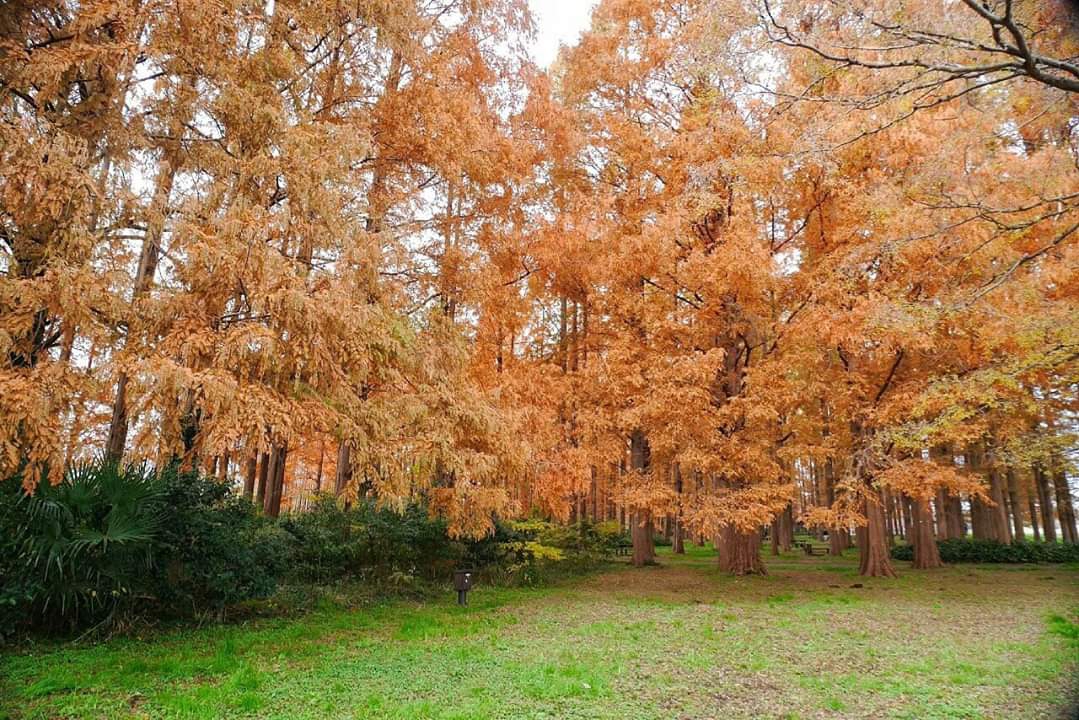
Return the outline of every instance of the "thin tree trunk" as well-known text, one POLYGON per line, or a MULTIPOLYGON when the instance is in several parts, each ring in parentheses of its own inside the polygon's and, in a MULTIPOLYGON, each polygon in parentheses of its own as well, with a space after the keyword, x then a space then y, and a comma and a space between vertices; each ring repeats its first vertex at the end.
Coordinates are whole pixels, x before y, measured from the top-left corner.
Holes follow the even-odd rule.
POLYGON ((1006 504, 1006 491, 1004 487, 1004 481, 999 471, 991 469, 989 473, 990 487, 990 496, 994 505, 987 507, 990 523, 991 538, 999 542, 1006 543, 1011 543, 1011 529, 1008 519, 1006 504))
POLYGON ((674 520, 674 527, 673 550, 674 554, 685 554, 684 539, 684 531, 682 517, 682 506, 683 480, 679 464, 675 463, 673 469, 675 490, 677 495, 677 503, 676 514, 674 520))
POLYGON ((320 438, 320 450, 316 473, 315 484, 315 492, 317 493, 321 491, 321 487, 324 469, 325 453, 325 440, 320 438))
POLYGON ((1034 488, 1028 488, 1027 491, 1028 506, 1032 528, 1034 539, 1037 543, 1041 541, 1041 536, 1038 519, 1039 515, 1036 505, 1034 488))
MULTIPOLYGON (((147 294, 153 283, 160 255, 160 247, 168 205, 177 168, 166 158, 160 181, 155 189, 150 208, 150 221, 143 243, 135 279, 131 305, 135 306, 141 298, 147 294)), ((122 369, 118 375, 105 451, 106 458, 119 463, 122 459, 126 446, 128 427, 127 387, 129 380, 127 373, 122 369)))
POLYGON ((1018 481, 1014 469, 1009 467, 1006 471, 1006 480, 1013 527, 1013 541, 1021 541, 1025 539, 1025 535, 1023 517, 1023 510, 1018 481))

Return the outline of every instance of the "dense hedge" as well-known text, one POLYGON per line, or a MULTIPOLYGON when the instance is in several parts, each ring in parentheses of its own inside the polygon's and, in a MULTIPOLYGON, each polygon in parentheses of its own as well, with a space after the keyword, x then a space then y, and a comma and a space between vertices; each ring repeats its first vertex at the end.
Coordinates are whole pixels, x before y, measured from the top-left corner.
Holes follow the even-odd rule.
MULTIPOLYGON (((1020 541, 1008 545, 996 541, 968 538, 966 539, 948 539, 938 541, 941 558, 945 563, 1056 563, 1079 562, 1079 544, 1072 544, 1020 541)), ((909 545, 898 545, 892 549, 892 557, 898 560, 913 560, 913 548, 909 545)))
POLYGON ((19 478, 7 478, 0 485, 0 635, 31 625, 47 629, 70 631, 132 613, 151 613, 161 616, 220 614, 229 603, 272 595, 289 562, 294 540, 270 520, 257 516, 250 503, 236 497, 218 482, 169 468, 159 473, 142 466, 119 467, 100 461, 73 467, 58 485, 42 482, 31 496, 24 495, 19 478))
POLYGON ((396 512, 365 499, 347 506, 330 496, 320 497, 310 510, 273 520, 260 515, 252 504, 215 479, 167 468, 159 473, 148 468, 95 462, 74 467, 59 484, 40 483, 32 496, 26 496, 17 477, 0 481, 0 637, 29 627, 67 632, 125 617, 221 616, 230 605, 272 596, 282 581, 304 584, 361 576, 398 586, 433 580, 445 582, 454 566, 473 566, 485 579, 502 584, 536 584, 554 570, 571 570, 597 563, 625 539, 617 523, 558 525, 540 519, 497 523, 494 534, 476 541, 451 539, 444 521, 416 502, 396 512))

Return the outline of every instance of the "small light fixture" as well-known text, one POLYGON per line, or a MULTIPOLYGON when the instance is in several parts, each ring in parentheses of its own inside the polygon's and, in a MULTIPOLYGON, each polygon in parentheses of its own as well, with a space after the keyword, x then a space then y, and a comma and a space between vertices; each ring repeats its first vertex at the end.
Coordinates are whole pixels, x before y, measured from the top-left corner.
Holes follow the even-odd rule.
POLYGON ((467 605, 467 592, 472 589, 474 573, 473 569, 457 569, 454 573, 454 588, 458 594, 458 604, 463 606, 467 605))

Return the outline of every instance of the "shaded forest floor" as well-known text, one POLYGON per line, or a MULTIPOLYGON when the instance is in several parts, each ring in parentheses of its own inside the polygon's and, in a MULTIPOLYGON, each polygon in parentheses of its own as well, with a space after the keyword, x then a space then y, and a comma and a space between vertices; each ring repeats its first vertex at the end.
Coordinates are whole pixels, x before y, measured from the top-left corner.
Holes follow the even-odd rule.
POLYGON ((686 558, 661 553, 661 566, 641 569, 620 566, 590 577, 539 590, 477 589, 468 608, 457 608, 450 597, 435 603, 394 602, 355 611, 328 603, 304 617, 154 634, 149 640, 117 639, 97 646, 49 648, 0 657, 0 718, 383 718, 416 719, 573 718, 635 720, 654 718, 1068 718, 1079 695, 1079 566, 959 566, 918 573, 899 563, 899 580, 858 578, 854 552, 841 559, 790 554, 768 560, 769 577, 736 579, 719 574, 710 550, 692 548, 686 558))

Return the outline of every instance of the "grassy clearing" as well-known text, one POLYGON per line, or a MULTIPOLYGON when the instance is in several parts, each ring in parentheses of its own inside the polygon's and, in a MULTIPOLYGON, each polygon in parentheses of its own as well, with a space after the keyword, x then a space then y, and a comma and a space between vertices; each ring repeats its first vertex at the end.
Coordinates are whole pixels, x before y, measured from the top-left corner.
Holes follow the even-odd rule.
POLYGON ((922 573, 907 571, 897 580, 858 579, 853 556, 840 559, 787 555, 769 562, 769 577, 734 579, 717 573, 710 551, 694 548, 687 557, 662 556, 662 566, 637 570, 625 567, 558 587, 535 590, 477 589, 468 608, 456 608, 450 595, 436 603, 393 603, 357 610, 328 605, 300 618, 159 634, 145 640, 126 638, 91 647, 46 648, 0 658, 0 718, 380 718, 462 720, 505 718, 920 718, 1060 718, 1076 694, 1079 671, 1079 568, 1055 566, 960 566, 922 573))

